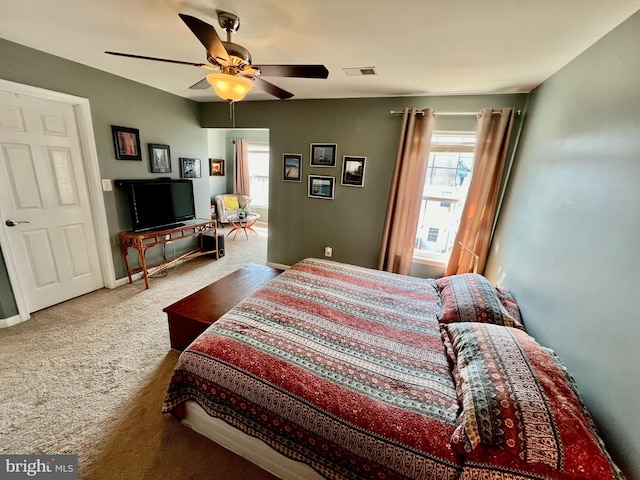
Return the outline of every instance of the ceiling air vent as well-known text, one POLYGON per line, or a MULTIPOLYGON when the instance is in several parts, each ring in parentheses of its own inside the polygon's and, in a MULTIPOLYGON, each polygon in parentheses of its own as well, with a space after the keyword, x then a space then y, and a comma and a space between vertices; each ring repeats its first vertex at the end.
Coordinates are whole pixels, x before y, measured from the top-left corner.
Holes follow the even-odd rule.
POLYGON ((349 76, 358 76, 373 75, 377 75, 376 67, 353 67, 351 68, 343 68, 343 71, 349 76))

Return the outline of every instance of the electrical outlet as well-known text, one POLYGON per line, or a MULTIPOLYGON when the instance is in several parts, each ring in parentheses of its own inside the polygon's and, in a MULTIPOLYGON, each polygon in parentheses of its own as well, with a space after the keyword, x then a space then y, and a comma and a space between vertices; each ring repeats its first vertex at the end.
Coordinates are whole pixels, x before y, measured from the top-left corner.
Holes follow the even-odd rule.
POLYGON ((324 252, 325 257, 332 257, 332 247, 326 246, 324 252))

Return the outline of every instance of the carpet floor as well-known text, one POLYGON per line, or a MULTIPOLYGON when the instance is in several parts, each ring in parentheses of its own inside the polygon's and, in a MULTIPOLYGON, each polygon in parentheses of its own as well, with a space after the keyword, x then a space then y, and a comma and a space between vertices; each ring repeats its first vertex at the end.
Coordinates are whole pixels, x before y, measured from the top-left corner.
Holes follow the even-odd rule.
POLYGON ((95 480, 134 479, 194 480, 199 479, 244 479, 259 480, 275 478, 247 461, 183 426, 174 417, 160 413, 167 385, 180 352, 170 349, 167 318, 163 308, 249 263, 265 264, 266 260, 267 232, 259 229, 260 235, 226 241, 226 256, 218 260, 203 257, 184 263, 169 271, 166 276, 151 278, 151 289, 145 290, 142 280, 110 290, 103 289, 34 313, 28 321, 0 331, 0 454, 79 454, 79 478, 95 480))

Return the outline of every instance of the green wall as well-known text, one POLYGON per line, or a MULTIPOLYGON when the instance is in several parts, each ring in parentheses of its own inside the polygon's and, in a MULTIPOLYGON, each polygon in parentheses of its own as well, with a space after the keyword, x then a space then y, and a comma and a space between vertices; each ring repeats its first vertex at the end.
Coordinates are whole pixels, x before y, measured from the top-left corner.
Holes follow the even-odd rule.
MULTIPOLYGON (((159 90, 67 60, 0 39, 0 78, 89 99, 101 175, 102 179, 145 178, 164 176, 179 177, 179 156, 202 159, 202 177, 194 180, 197 214, 198 218, 210 218, 207 134, 199 125, 198 104, 159 90), (140 132, 143 161, 124 161, 115 159, 111 130, 111 125, 116 125, 137 128, 140 132), (172 174, 151 174, 150 170, 147 143, 161 143, 171 145, 172 174)), ((103 192, 116 277, 120 278, 126 275, 118 241, 119 232, 130 228, 126 197, 115 186, 112 192, 103 192)), ((178 242, 177 251, 187 250, 191 241, 178 242)), ((150 260, 154 261, 161 253, 159 248, 150 250, 150 260)), ((4 291, 0 291, 2 298, 6 296, 4 291)), ((134 253, 133 262, 137 261, 134 253)))
POLYGON ((4 260, 1 248, 0 250, 0 319, 4 319, 12 317, 18 314, 18 309, 14 299, 13 292, 4 260))
POLYGON ((527 328, 541 343, 554 349, 567 365, 615 458, 630 478, 640 478, 640 412, 637 405, 640 394, 640 350, 637 345, 640 334, 640 302, 638 273, 640 269, 640 189, 640 57, 636 51, 640 41, 640 13, 636 13, 533 92, 526 114, 525 125, 487 268, 487 276, 511 288, 522 309, 527 328))
MULTIPOLYGON (((235 106, 236 124, 239 129, 254 128, 268 128, 271 158, 268 262, 290 265, 306 257, 323 257, 325 245, 333 247, 333 260, 376 268, 393 166, 400 134, 401 118, 388 114, 392 110, 401 110, 405 107, 430 108, 442 111, 478 111, 484 107, 500 108, 506 106, 524 107, 526 94, 508 95, 321 100, 305 100, 242 102, 235 106), (367 156, 364 184, 364 188, 341 186, 340 179, 343 155, 367 156), (309 174, 335 176, 336 180, 335 200, 307 198, 307 178, 309 174), (336 143, 338 162, 335 168, 309 167, 310 143, 336 143), (282 182, 282 157, 284 153, 298 153, 303 154, 302 183, 282 182)), ((201 105, 201 121, 204 128, 227 128, 230 123, 227 104, 210 103, 201 105)), ((436 130, 475 130, 475 120, 473 116, 461 117, 436 117, 436 130)), ((442 268, 426 269, 416 265, 413 272, 419 276, 437 276, 442 274, 442 268)))

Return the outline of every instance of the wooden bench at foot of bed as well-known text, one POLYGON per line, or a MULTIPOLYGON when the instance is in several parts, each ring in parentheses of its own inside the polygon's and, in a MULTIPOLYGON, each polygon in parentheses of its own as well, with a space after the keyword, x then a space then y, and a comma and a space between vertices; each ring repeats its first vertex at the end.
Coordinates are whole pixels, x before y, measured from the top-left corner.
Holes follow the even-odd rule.
POLYGON ((168 315, 171 348, 182 351, 203 331, 233 307, 284 271, 263 265, 254 264, 248 264, 215 282, 163 309, 168 315))

